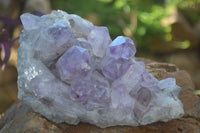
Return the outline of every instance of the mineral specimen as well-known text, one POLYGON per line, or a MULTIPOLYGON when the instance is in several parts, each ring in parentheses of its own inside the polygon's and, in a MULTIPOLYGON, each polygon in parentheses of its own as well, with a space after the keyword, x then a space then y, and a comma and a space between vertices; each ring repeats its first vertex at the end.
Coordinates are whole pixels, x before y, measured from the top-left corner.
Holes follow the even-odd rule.
POLYGON ((19 87, 18 97, 32 107, 35 111, 40 113, 50 120, 58 123, 63 122, 71 124, 78 124, 80 121, 94 124, 102 128, 118 125, 123 125, 136 126, 149 124, 158 121, 166 121, 180 117, 184 114, 182 102, 177 98, 181 88, 177 86, 175 78, 170 78, 159 81, 145 69, 144 63, 136 61, 134 57, 136 50, 134 43, 130 38, 120 36, 112 41, 109 35, 108 29, 104 27, 95 26, 88 21, 76 15, 71 15, 59 10, 48 15, 44 15, 40 17, 27 13, 23 14, 21 18, 24 28, 20 37, 20 45, 18 53, 18 89, 19 87))

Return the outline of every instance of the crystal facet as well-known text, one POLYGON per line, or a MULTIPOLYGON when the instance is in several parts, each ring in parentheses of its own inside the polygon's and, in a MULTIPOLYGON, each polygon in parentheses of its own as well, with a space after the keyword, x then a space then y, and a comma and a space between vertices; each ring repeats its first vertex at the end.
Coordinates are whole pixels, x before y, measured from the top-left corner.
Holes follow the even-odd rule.
POLYGON ((107 28, 105 27, 100 27, 94 26, 88 36, 88 40, 92 47, 93 52, 95 56, 100 57, 102 58, 105 54, 105 52, 108 46, 111 41, 109 33, 107 28))
POLYGON ((121 58, 128 59, 129 59, 135 55, 136 51, 136 49, 133 42, 130 38, 126 38, 122 36, 118 36, 115 40, 113 40, 111 44, 109 46, 109 50, 108 50, 111 57, 113 57, 117 59, 121 58))
POLYGON ((88 52, 87 49, 82 48, 82 47, 77 46, 73 46, 65 52, 59 59, 56 64, 57 71, 59 72, 60 77, 62 81, 66 81, 71 80, 75 78, 79 78, 87 76, 88 74, 91 70, 91 66, 90 57, 88 52))
POLYGON ((119 78, 120 77, 124 74, 125 74, 128 69, 130 66, 131 65, 127 60, 121 59, 108 58, 108 59, 103 60, 102 63, 102 72, 106 78, 114 80, 119 78))
POLYGON ((39 24, 40 18, 37 16, 33 15, 29 13, 24 13, 24 14, 20 16, 20 18, 25 30, 29 31, 38 29, 39 28, 40 28, 39 24))
POLYGON ((110 100, 109 93, 110 93, 109 90, 110 86, 107 80, 97 72, 95 72, 91 74, 90 79, 82 80, 84 79, 75 81, 72 85, 71 92, 73 98, 77 101, 81 103, 87 110, 91 110, 104 108, 109 105, 110 100))
POLYGON ((94 124, 102 128, 119 125, 123 125, 136 126, 149 124, 158 121, 167 121, 175 118, 179 118, 184 114, 182 102, 177 98, 181 88, 177 86, 175 78, 169 78, 161 80, 156 79, 153 75, 146 70, 143 62, 136 61, 134 57, 136 50, 134 43, 130 38, 120 36, 112 41, 107 28, 103 27, 95 26, 90 22, 76 15, 71 15, 59 10, 40 17, 27 13, 23 14, 21 18, 24 29, 20 37, 20 44, 18 58, 18 98, 24 101, 32 107, 35 111, 40 113, 50 120, 58 123, 65 122, 69 124, 76 124, 83 122, 94 124))

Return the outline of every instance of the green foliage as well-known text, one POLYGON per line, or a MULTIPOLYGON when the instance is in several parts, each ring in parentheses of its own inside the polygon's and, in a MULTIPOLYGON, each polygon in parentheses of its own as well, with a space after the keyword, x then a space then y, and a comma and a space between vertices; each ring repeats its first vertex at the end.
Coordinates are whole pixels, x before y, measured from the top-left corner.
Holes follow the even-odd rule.
POLYGON ((168 15, 165 8, 164 9, 162 5, 158 5, 154 4, 147 8, 142 6, 141 6, 137 8, 138 18, 138 24, 136 32, 134 34, 135 37, 138 42, 139 46, 142 46, 147 45, 151 43, 152 39, 159 38, 162 40, 167 41, 166 36, 171 30, 170 30, 171 28, 169 26, 165 27, 164 28, 161 24, 161 20, 166 17, 168 15))
POLYGON ((101 25, 103 25, 107 26, 109 30, 112 37, 116 37, 117 35, 122 34, 122 32, 119 26, 116 22, 119 17, 120 11, 115 9, 109 1, 110 0, 98 0, 100 1, 94 0, 77 0, 79 1, 73 0, 62 0, 54 1, 56 0, 51 0, 53 7, 57 9, 61 9, 66 11, 69 13, 71 13, 79 15, 83 17, 87 17, 88 14, 93 13, 97 14, 98 17, 101 22, 101 25))
MULTIPOLYGON (((89 14, 94 13, 96 14, 100 22, 99 25, 103 25, 107 26, 110 32, 112 39, 119 35, 123 35, 124 34, 133 38, 136 40, 138 48, 148 48, 149 45, 153 43, 151 42, 156 39, 160 40, 169 44, 172 40, 171 31, 171 26, 163 26, 160 22, 169 15, 169 10, 173 7, 177 7, 181 10, 184 10, 190 7, 198 5, 200 0, 86 0, 51 0, 54 9, 61 9, 67 11, 68 13, 72 13, 77 14, 83 17, 87 18, 89 14)), ((192 21, 196 21, 198 14, 191 13, 193 14, 186 14, 192 21)), ((180 48, 189 48, 188 42, 182 42, 180 48)))

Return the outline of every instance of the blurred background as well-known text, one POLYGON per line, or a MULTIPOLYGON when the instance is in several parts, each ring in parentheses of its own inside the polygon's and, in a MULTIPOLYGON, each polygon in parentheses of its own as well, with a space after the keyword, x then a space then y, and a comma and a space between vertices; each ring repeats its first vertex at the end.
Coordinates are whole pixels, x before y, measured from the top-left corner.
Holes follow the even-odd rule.
MULTIPOLYGON (((0 25, 0 29, 6 28, 12 20, 19 20, 20 13, 29 12, 33 13, 38 10, 44 14, 48 14, 53 10, 60 9, 66 11, 71 14, 76 14, 92 22, 96 25, 103 26, 107 26, 110 32, 111 38, 113 39, 120 35, 128 36, 133 39, 137 48, 137 57, 143 57, 162 62, 166 62, 176 64, 179 68, 187 71, 191 76, 195 84, 196 94, 199 95, 200 83, 200 0, 0 0, 0 25), (5 19, 1 19, 2 16, 5 19)), ((17 49, 19 46, 18 41, 15 41, 11 49, 11 56, 4 70, 0 70, 0 114, 6 110, 13 102, 17 100, 17 72, 16 68, 17 60, 17 49)), ((21 31, 22 27, 21 25, 15 26, 12 25, 8 31, 10 38, 14 38, 18 37, 21 31)), ((1 58, 0 63, 2 65, 3 53, 1 50, 1 58)), ((0 31, 0 44, 1 42, 1 33, 0 31)))

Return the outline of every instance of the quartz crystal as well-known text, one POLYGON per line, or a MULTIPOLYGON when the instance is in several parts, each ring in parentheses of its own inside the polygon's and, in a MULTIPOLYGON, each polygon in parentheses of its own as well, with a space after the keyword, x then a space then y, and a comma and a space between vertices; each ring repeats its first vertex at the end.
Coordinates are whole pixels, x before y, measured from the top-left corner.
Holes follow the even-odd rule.
POLYGON ((93 26, 92 30, 91 31, 88 36, 88 41, 91 45, 92 46, 93 54, 98 57, 103 57, 105 54, 105 52, 108 46, 111 41, 109 33, 107 28, 105 27, 101 27, 93 26))
POLYGON ((22 23, 24 27, 24 30, 30 31, 36 29, 37 29, 41 26, 39 26, 40 22, 39 24, 40 18, 37 16, 33 15, 29 13, 26 13, 22 14, 20 18, 21 18, 22 23))
POLYGON ((118 59, 120 58, 129 59, 135 55, 136 51, 136 49, 133 42, 130 38, 126 38, 122 36, 117 37, 114 41, 113 39, 112 43, 109 45, 108 52, 110 55, 110 56, 115 58, 118 59))
POLYGON ((91 65, 89 53, 87 50, 87 49, 77 46, 73 46, 67 50, 58 60, 56 64, 56 68, 59 73, 59 75, 62 81, 72 80, 76 78, 79 78, 87 76, 87 75, 91 70, 91 65))
POLYGON ((134 57, 136 52, 135 46, 133 42, 130 38, 119 36, 112 41, 107 28, 100 26, 95 26, 90 22, 76 15, 71 15, 63 11, 57 10, 48 15, 44 15, 40 17, 27 13, 21 15, 21 20, 24 28, 20 37, 20 46, 18 52, 18 89, 18 98, 22 100, 32 107, 37 112, 41 114, 50 120, 57 123, 65 122, 69 124, 77 124, 80 122, 86 122, 98 126, 102 128, 119 125, 137 126, 144 125, 159 121, 166 121, 181 117, 184 113, 182 104, 178 97, 179 92, 181 88, 177 86, 175 78, 169 78, 161 80, 156 79, 153 75, 146 70, 143 62, 136 61, 134 57))
POLYGON ((106 59, 102 61, 102 72, 106 78, 113 80, 114 80, 120 77, 124 74, 125 74, 127 70, 130 66, 131 65, 128 61, 121 58, 122 59, 107 58, 108 59, 104 58, 106 59))

